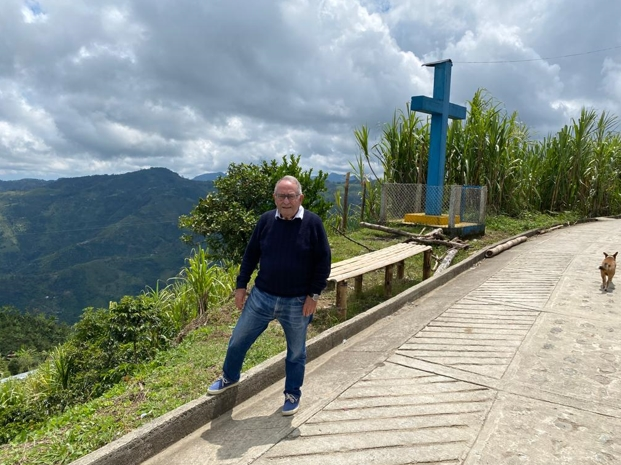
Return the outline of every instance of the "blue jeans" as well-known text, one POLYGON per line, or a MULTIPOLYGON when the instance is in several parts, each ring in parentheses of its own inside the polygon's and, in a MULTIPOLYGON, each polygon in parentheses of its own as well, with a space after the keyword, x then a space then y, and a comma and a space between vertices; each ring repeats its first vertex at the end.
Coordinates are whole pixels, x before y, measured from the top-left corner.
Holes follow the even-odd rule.
POLYGON ((223 367, 223 374, 227 380, 235 382, 240 379, 243 362, 248 350, 272 320, 277 319, 283 328, 287 344, 287 351, 285 363, 285 394, 291 394, 299 398, 304 378, 306 358, 306 337, 308 324, 312 321, 312 315, 307 317, 303 316, 303 305, 307 296, 295 297, 279 297, 261 291, 255 286, 251 291, 249 296, 245 303, 243 310, 230 338, 226 356, 223 367))

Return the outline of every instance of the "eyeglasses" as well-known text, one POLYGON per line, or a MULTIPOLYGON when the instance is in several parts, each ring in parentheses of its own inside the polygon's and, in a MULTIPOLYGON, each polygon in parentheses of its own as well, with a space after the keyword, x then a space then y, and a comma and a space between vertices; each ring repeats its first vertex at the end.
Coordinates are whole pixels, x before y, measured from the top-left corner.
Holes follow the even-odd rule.
POLYGON ((286 199, 290 201, 291 201, 298 198, 301 195, 299 194, 282 194, 278 193, 274 195, 280 200, 282 200, 286 199))

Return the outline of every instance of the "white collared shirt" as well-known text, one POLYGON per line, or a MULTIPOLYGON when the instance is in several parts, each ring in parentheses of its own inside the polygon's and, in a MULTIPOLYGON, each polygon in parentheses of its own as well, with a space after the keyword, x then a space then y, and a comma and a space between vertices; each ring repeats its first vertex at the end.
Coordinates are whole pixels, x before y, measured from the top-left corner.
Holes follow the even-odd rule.
MULTIPOLYGON (((298 210, 292 219, 292 220, 297 219, 303 219, 304 212, 304 208, 301 204, 298 210)), ((277 219, 286 220, 280 213, 277 208, 276 210, 275 217, 277 219)))

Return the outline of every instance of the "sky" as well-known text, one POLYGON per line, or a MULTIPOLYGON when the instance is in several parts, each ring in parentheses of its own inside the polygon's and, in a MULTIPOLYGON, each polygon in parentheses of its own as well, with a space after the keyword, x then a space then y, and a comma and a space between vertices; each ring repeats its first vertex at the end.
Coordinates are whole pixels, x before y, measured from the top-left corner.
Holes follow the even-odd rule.
POLYGON ((353 131, 367 125, 373 142, 396 111, 404 111, 412 96, 433 94, 433 69, 424 63, 452 59, 451 103, 466 106, 480 88, 510 114, 515 112, 536 140, 557 132, 586 108, 621 116, 621 2, 617 0, 566 1, 562 0, 434 0, 0 0, 0 181, 33 178, 46 180, 101 174, 119 174, 152 167, 165 167, 189 179, 204 173, 225 171, 230 163, 260 163, 292 154, 300 155, 303 168, 342 174, 351 170, 359 153, 353 131))

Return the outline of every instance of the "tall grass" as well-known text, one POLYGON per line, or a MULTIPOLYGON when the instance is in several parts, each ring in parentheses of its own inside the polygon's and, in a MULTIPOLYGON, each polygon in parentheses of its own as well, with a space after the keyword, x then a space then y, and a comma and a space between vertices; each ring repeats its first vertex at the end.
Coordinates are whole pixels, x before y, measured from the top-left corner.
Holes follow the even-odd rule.
POLYGON ((408 105, 406 111, 398 110, 394 112, 392 122, 383 125, 381 139, 375 144, 371 145, 369 128, 365 125, 354 131, 356 142, 360 150, 356 160, 356 164, 352 166, 357 177, 363 184, 362 216, 367 221, 377 221, 380 215, 381 187, 382 182, 407 183, 426 183, 427 159, 426 155, 429 145, 429 120, 424 120, 415 113, 410 111, 408 105), (365 172, 365 166, 369 168, 376 182, 371 182, 365 172), (375 171, 383 173, 381 178, 375 171))
POLYGON ((488 198, 492 202, 489 206, 516 212, 526 207, 524 200, 530 196, 528 185, 521 182, 522 174, 527 167, 526 158, 520 155, 527 152, 529 148, 528 130, 518 119, 516 113, 508 115, 497 101, 480 89, 469 103, 469 111, 465 123, 452 122, 447 138, 447 160, 445 176, 445 184, 469 185, 485 185, 488 189, 488 198))
POLYGON ((193 304, 192 307, 196 309, 198 315, 204 314, 209 307, 219 305, 232 294, 235 284, 235 278, 239 269, 227 261, 220 264, 211 262, 205 249, 199 247, 193 250, 191 256, 186 260, 187 265, 174 280, 181 281, 183 284, 174 288, 181 302, 193 304))
MULTIPOLYGON (((617 117, 604 113, 598 114, 595 110, 583 109, 580 116, 555 134, 550 134, 541 141, 532 139, 526 126, 520 121, 516 112, 508 114, 502 104, 480 88, 469 103, 466 121, 451 121, 447 137, 447 149, 444 181, 446 185, 483 185, 487 187, 488 211, 515 216, 527 211, 542 212, 574 211, 584 217, 621 213, 621 138, 617 130, 617 117)), ((370 130, 365 126, 355 131, 359 152, 356 169, 360 180, 364 178, 364 165, 370 167, 378 183, 426 183, 426 176, 429 124, 407 109, 408 113, 396 112, 391 122, 384 125, 378 142, 372 145, 370 141, 370 130), (381 169, 381 177, 374 174, 381 169)), ((365 208, 370 212, 377 210, 380 198, 365 199, 376 203, 365 208)))
POLYGON ((615 129, 617 125, 616 117, 603 113, 599 115, 593 110, 583 109, 579 118, 563 128, 553 137, 546 138, 538 147, 543 155, 543 169, 544 177, 541 187, 541 195, 542 207, 552 211, 573 210, 581 212, 586 216, 593 216, 618 213, 621 206, 621 139, 615 129))
POLYGON ((429 146, 428 122, 409 110, 408 104, 405 112, 399 109, 394 112, 392 122, 383 125, 381 138, 377 144, 369 146, 369 130, 367 126, 356 129, 354 133, 360 152, 367 165, 372 167, 375 161, 382 169, 384 180, 397 183, 424 183, 426 178, 427 162, 426 154, 429 146))

